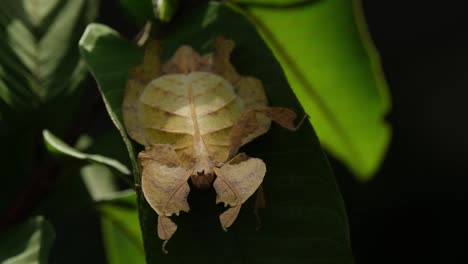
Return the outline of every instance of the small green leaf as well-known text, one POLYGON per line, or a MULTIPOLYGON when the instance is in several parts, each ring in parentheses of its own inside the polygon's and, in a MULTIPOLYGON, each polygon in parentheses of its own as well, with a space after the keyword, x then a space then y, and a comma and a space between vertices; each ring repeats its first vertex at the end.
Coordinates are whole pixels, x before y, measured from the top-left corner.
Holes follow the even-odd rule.
POLYGON ((135 192, 131 190, 115 193, 113 197, 109 197, 100 201, 98 207, 101 217, 102 228, 108 263, 113 264, 118 264, 135 263, 133 264, 145 263, 145 258, 141 233, 139 227, 135 192))
POLYGON ((87 189, 91 197, 94 201, 101 200, 118 191, 118 185, 116 181, 116 177, 113 175, 111 170, 106 166, 99 164, 89 164, 81 168, 80 172, 87 189))
POLYGON ((47 145, 48 149, 54 152, 60 153, 79 159, 95 162, 109 166, 124 174, 129 175, 130 173, 129 169, 124 165, 118 161, 107 157, 95 154, 89 154, 81 152, 73 148, 65 143, 48 131, 44 129, 43 133, 43 137, 47 145))
MULTIPOLYGON (((161 251, 161 242, 157 237, 157 219, 155 213, 146 202, 140 191, 136 192, 147 263, 307 263, 322 262, 342 264, 352 262, 346 214, 343 203, 327 161, 311 125, 306 123, 299 131, 293 133, 274 126, 268 133, 242 150, 251 156, 261 158, 268 165, 264 183, 267 206, 261 213, 264 225, 261 231, 255 232, 256 223, 253 211, 253 199, 249 199, 241 211, 239 218, 228 232, 223 232, 218 219, 221 208, 216 206, 213 191, 200 191, 193 187, 189 195, 190 213, 173 218, 180 227, 168 245, 169 255, 165 257, 161 251)), ((232 59, 235 66, 242 74, 254 76, 262 80, 271 105, 294 108, 300 115, 303 111, 289 86, 278 62, 251 24, 238 12, 226 5, 217 3, 200 4, 182 14, 166 28, 162 57, 165 61, 181 44, 189 44, 202 53, 210 52, 213 39, 220 35, 233 39, 237 45, 232 59)), ((136 45, 123 39, 113 30, 103 25, 93 24, 87 28, 80 42, 81 53, 97 81, 109 114, 127 145, 134 169, 137 184, 140 176, 132 142, 128 138, 122 124, 121 106, 128 72, 131 67, 142 61, 142 51, 136 45)))
POLYGON ((165 22, 169 22, 176 12, 179 5, 179 0, 152 0, 155 15, 160 21, 165 22))
POLYGON ((179 6, 179 0, 140 0, 136 1, 132 0, 118 0, 119 4, 123 12, 131 21, 140 26, 146 23, 146 22, 155 18, 162 22, 169 22, 172 18, 177 10, 179 6))
POLYGON ((0 262, 6 264, 31 264, 35 263, 44 264, 49 263, 48 260, 49 252, 55 236, 52 226, 42 216, 36 216, 17 226, 0 237, 0 262))
POLYGON ((345 162, 359 179, 366 180, 371 178, 383 160, 391 135, 389 126, 383 119, 390 109, 390 101, 386 83, 382 75, 378 55, 369 38, 361 12, 360 1, 352 0, 282 1, 292 5, 285 7, 275 6, 281 1, 257 0, 255 1, 242 1, 245 12, 256 25, 281 63, 291 85, 310 118, 324 147, 339 159, 345 162))

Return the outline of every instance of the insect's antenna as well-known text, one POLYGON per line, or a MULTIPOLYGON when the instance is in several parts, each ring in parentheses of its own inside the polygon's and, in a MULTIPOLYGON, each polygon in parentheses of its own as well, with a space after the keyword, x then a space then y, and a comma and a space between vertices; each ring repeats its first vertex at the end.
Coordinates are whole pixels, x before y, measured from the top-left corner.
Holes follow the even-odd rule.
POLYGON ((168 240, 165 240, 163 243, 161 248, 163 253, 167 255, 169 253, 166 249, 166 246, 168 242, 168 240))

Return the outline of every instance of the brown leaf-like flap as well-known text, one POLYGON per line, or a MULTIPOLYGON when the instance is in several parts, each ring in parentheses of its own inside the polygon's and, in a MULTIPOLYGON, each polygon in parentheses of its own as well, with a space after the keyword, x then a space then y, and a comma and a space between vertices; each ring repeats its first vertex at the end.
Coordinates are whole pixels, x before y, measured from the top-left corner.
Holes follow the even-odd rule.
POLYGON ((248 158, 248 159, 237 164, 225 163, 222 167, 213 169, 217 177, 213 185, 217 193, 216 203, 223 202, 227 205, 234 206, 242 204, 255 192, 261 183, 266 172, 266 166, 262 160, 255 158, 248 158))
POLYGON ((220 215, 220 220, 222 227, 225 231, 233 224, 237 217, 240 211, 241 205, 236 205, 238 206, 231 207, 220 215))
POLYGON ((237 94, 242 100, 244 104, 245 110, 248 110, 257 108, 266 107, 268 103, 266 95, 261 81, 253 77, 247 76, 245 77, 241 77, 235 85, 236 90, 237 94))
POLYGON ((270 119, 287 129, 294 131, 299 128, 305 119, 304 117, 297 125, 293 124, 296 117, 296 112, 286 108, 268 107, 264 107, 260 108, 252 109, 243 113, 236 123, 232 128, 231 132, 230 157, 236 154, 241 146, 247 143, 256 137, 257 137, 259 132, 265 133, 268 129, 270 125, 270 119))
POLYGON ((241 206, 258 188, 262 182, 266 171, 266 166, 262 160, 255 158, 249 158, 244 154, 239 154, 229 162, 225 164, 220 168, 214 168, 214 171, 217 177, 213 184, 214 187, 217 193, 216 203, 222 202, 226 205, 230 205, 231 207, 219 217, 223 228, 229 227, 236 219, 241 206))
MULTIPOLYGON (((258 130, 260 125, 257 121, 257 114, 253 109, 252 111, 248 111, 242 114, 242 115, 238 120, 231 130, 230 143, 230 148, 229 157, 233 157, 238 151, 241 146, 252 137, 251 135, 258 130)), ((268 128, 270 123, 268 119, 268 128)))
POLYGON ((140 152, 138 156, 140 161, 140 165, 143 167, 152 162, 156 162, 169 167, 176 167, 182 165, 177 154, 171 145, 165 144, 155 144, 150 147, 144 151, 140 152))
POLYGON ((170 216, 174 214, 178 215, 181 210, 187 212, 189 211, 189 206, 187 201, 187 197, 190 190, 189 186, 187 182, 192 172, 190 169, 178 165, 178 160, 173 159, 178 156, 170 145, 157 145, 149 150, 142 152, 139 156, 142 167, 142 188, 144 196, 153 209, 161 216, 170 216))
POLYGON ((144 54, 143 63, 137 66, 130 71, 129 78, 137 79, 143 82, 147 83, 154 79, 158 78, 162 73, 162 68, 160 60, 161 49, 159 41, 154 39, 150 39, 146 44, 144 54))
POLYGON ((158 77, 162 74, 159 58, 160 54, 160 44, 155 40, 150 40, 146 43, 143 63, 130 70, 124 96, 123 105, 123 118, 125 127, 130 136, 139 143, 144 145, 147 143, 141 129, 138 112, 138 100, 141 94, 149 82, 158 77))
POLYGON ((215 39, 213 44, 215 49, 215 54, 213 60, 213 72, 221 76, 233 84, 237 82, 241 78, 231 63, 230 60, 231 53, 233 52, 235 45, 234 41, 229 39, 225 39, 224 37, 219 37, 215 39))
POLYGON ((260 112, 281 126, 287 129, 294 131, 301 125, 303 120, 297 125, 294 124, 294 120, 295 120, 297 116, 295 112, 291 110, 286 108, 276 107, 264 107, 266 108, 257 109, 257 112, 260 112))
POLYGON ((158 219, 158 235, 160 239, 165 240, 169 240, 176 231, 177 229, 177 225, 169 218, 165 216, 159 216, 158 219))

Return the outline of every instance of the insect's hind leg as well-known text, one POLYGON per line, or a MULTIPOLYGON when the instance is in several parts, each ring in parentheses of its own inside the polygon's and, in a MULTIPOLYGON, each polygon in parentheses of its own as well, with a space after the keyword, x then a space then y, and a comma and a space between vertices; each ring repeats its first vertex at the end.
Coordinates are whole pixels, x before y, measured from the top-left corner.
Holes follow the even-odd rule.
POLYGON ((262 228, 262 223, 261 218, 259 213, 259 209, 261 209, 265 208, 266 204, 265 198, 262 185, 260 185, 256 193, 256 198, 254 208, 254 213, 256 218, 257 224, 256 230, 258 231, 259 230, 262 228))

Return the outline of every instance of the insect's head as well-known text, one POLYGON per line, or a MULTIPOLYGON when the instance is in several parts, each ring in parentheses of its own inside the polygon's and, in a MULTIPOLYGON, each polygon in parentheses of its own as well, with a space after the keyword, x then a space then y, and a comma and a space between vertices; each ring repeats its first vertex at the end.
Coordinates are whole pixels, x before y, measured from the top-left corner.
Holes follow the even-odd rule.
POLYGON ((171 59, 166 63, 163 67, 164 72, 169 74, 172 73, 182 73, 187 74, 191 72, 198 71, 202 71, 206 70, 210 63, 206 58, 201 57, 199 53, 197 52, 191 47, 187 45, 183 45, 178 48, 171 59))
POLYGON ((191 175, 191 180, 194 185, 198 188, 201 189, 205 189, 209 188, 214 180, 214 176, 213 172, 206 173, 203 171, 201 172, 197 172, 191 175))

